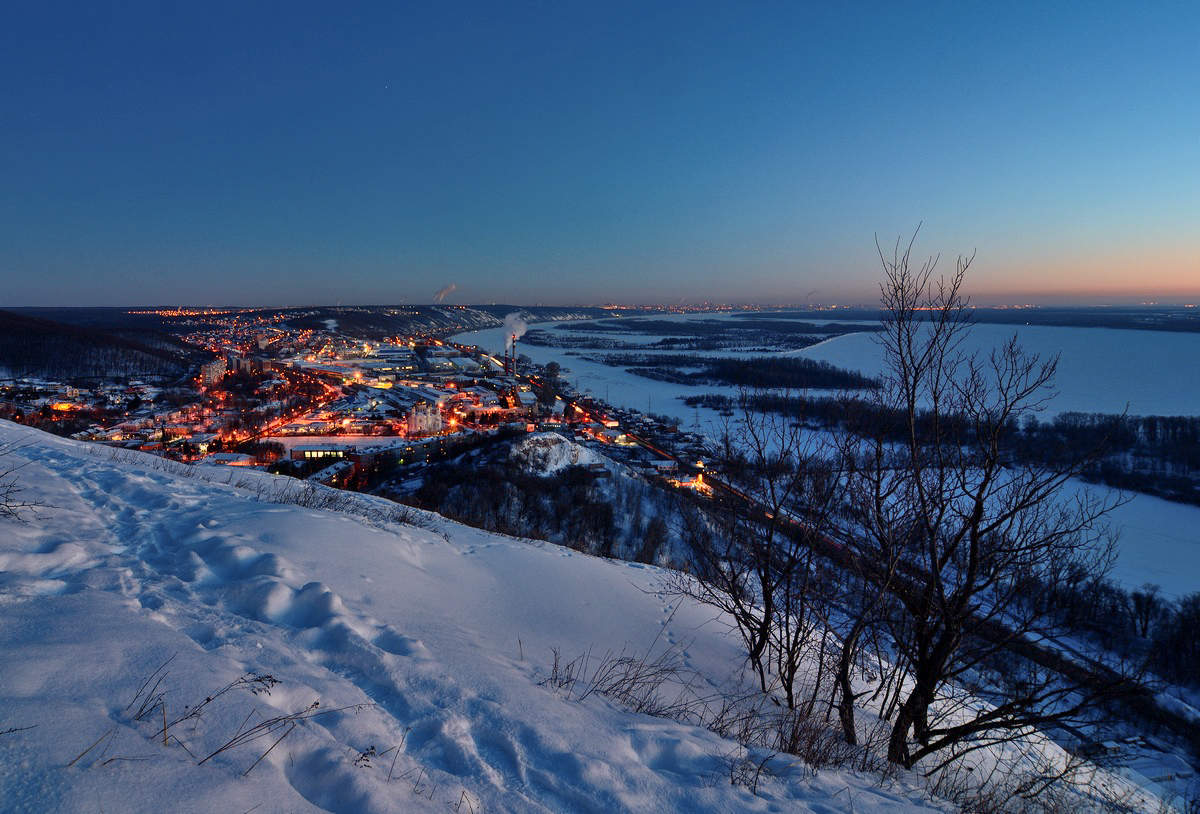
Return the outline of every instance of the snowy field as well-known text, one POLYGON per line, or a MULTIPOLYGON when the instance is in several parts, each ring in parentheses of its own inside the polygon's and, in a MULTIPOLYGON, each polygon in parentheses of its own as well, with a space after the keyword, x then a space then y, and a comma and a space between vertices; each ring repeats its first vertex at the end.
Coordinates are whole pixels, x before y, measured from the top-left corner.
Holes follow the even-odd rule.
MULTIPOLYGON (((1130 415, 1200 415, 1200 334, 1091 328, 981 324, 974 327, 965 351, 985 353, 1016 335, 1025 349, 1048 359, 1057 353, 1060 358, 1056 381, 1057 394, 1045 414, 1071 411, 1121 413, 1127 408, 1130 415)), ((674 396, 710 392, 734 392, 734 388, 690 387, 654 382, 605 365, 580 361, 578 356, 566 356, 564 349, 520 345, 520 351, 539 364, 554 360, 573 371, 567 378, 599 396, 610 391, 613 403, 644 410, 648 395, 656 412, 693 418, 682 405, 672 413, 667 402, 674 396)), ((791 356, 804 356, 873 376, 878 374, 883 360, 873 334, 859 332, 832 338, 806 349, 784 352, 791 356)), ((455 339, 497 352, 503 351, 505 329, 487 329, 458 335, 455 339)), ((741 325, 754 323, 726 313, 653 317, 682 323, 692 319, 738 320, 741 325)), ((611 332, 594 334, 599 338, 636 342, 663 338, 611 332)), ((538 324, 535 329, 571 337, 593 336, 585 332, 538 324)), ((683 351, 690 355, 732 356, 757 355, 730 351, 683 351)), ((801 318, 805 322, 836 324, 836 320, 801 318)), ((606 351, 575 350, 584 355, 600 355, 606 351)))
MULTIPOLYGON (((1050 412, 1073 410, 1120 413, 1129 401, 1130 413, 1200 415, 1200 334, 1065 327, 977 325, 972 336, 973 350, 985 351, 1016 333, 1029 350, 1043 354, 1062 353, 1058 373, 1058 394, 1050 412)), ((1145 583, 1159 584, 1171 598, 1200 590, 1200 507, 1178 504, 1145 495, 1135 495, 1129 503, 1116 509, 1110 519, 1120 535, 1119 554, 1113 578, 1134 589, 1145 583)), ((650 380, 607 365, 567 355, 560 349, 520 344, 519 350, 541 365, 554 360, 570 371, 563 376, 582 390, 620 406, 678 417, 685 428, 714 433, 718 425, 715 411, 687 408, 677 397, 705 393, 737 394, 736 388, 707 386, 694 387, 650 380)), ((803 355, 874 375, 880 369, 879 351, 871 334, 858 333, 837 337, 789 355, 803 355)), ((504 329, 490 329, 458 335, 457 341, 475 344, 497 352, 503 351, 504 329)), ((737 319, 729 315, 685 315, 662 318, 680 321, 697 318, 737 319)), ((605 338, 629 340, 625 334, 605 334, 605 338)), ((593 356, 604 351, 576 351, 593 356)), ((708 355, 736 355, 722 350, 708 355)), ((538 323, 538 330, 557 330, 538 323)))
MULTIPOLYGON (((980 324, 973 326, 965 351, 986 353, 1016 335, 1024 350, 1045 358, 1060 355, 1055 383, 1057 394, 1048 407, 1046 415, 1072 411, 1118 414, 1128 409, 1129 415, 1200 415, 1200 333, 1039 326, 980 324)), ((882 365, 880 350, 871 334, 860 333, 841 336, 800 352, 806 356, 876 376, 882 365)))
MULTIPOLYGON (((1200 507, 1173 502, 1142 494, 1127 494, 1129 502, 1114 509, 1108 520, 1119 534, 1118 553, 1112 577, 1127 588, 1137 588, 1147 583, 1160 585, 1164 595, 1173 600, 1200 590, 1200 507)), ((1075 483, 1075 488, 1112 493, 1105 487, 1075 483)))
MULTIPOLYGON (((607 351, 584 349, 563 349, 518 343, 518 353, 525 355, 540 365, 556 360, 564 369, 562 377, 577 389, 618 406, 679 418, 686 429, 710 429, 716 414, 711 411, 690 409, 680 400, 680 396, 720 393, 736 397, 738 388, 714 386, 692 386, 652 380, 629 373, 623 367, 614 367, 584 358, 603 356, 607 351), (579 355, 567 355, 568 351, 579 355)), ((503 353, 507 332, 503 327, 463 333, 454 337, 455 341, 477 345, 497 355, 503 353)), ((737 356, 733 351, 708 352, 675 350, 663 352, 675 354, 683 353, 694 356, 737 356)), ((633 335, 615 334, 601 337, 625 341, 638 340, 633 335)), ((533 328, 553 333, 559 327, 538 323, 533 328)), ((587 336, 574 331, 564 333, 573 336, 587 336)), ((637 353, 653 353, 648 351, 633 351, 637 353)))
MULTIPOLYGON (((690 667, 719 684, 741 663, 735 645, 708 611, 661 594, 662 571, 478 531, 430 515, 427 529, 269 501, 281 481, 260 473, 174 465, 148 456, 78 443, 0 421, 0 444, 13 443, 25 496, 45 503, 32 523, 0 519, 0 729, 34 727, 0 736, 0 808, 7 812, 78 811, 590 812, 893 811, 924 808, 920 792, 849 773, 784 764, 754 794, 730 784, 725 759, 740 747, 700 728, 630 713, 599 695, 578 701, 539 683, 549 676, 552 647, 569 659, 589 651, 645 653, 676 644, 690 667), (282 718, 269 737, 239 744, 235 736, 282 718), (247 673, 264 678, 216 693, 247 673)), ((346 494, 357 511, 395 508, 380 499, 346 494)))

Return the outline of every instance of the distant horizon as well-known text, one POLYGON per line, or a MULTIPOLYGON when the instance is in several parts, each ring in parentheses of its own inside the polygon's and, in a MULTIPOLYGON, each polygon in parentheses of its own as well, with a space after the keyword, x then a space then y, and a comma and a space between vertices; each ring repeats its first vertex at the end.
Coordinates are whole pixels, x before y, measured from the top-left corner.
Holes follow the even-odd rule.
MULTIPOLYGON (((100 305, 57 305, 53 304, 7 305, 0 304, 0 310, 70 310, 97 309, 162 311, 173 309, 224 310, 288 310, 314 308, 380 308, 421 307, 476 308, 500 306, 518 308, 663 309, 684 308, 698 310, 739 309, 819 311, 880 309, 879 303, 850 301, 821 303, 733 301, 727 302, 710 301, 692 302, 565 302, 561 303, 504 301, 457 302, 413 302, 348 303, 318 302, 296 304, 212 303, 135 303, 100 305)), ((1010 310, 1052 308, 1073 309, 1138 308, 1200 308, 1200 292, 1191 297, 1184 295, 1166 295, 1158 297, 1085 301, 1064 295, 1057 299, 1039 301, 1028 299, 971 298, 968 307, 991 310, 1010 310)))

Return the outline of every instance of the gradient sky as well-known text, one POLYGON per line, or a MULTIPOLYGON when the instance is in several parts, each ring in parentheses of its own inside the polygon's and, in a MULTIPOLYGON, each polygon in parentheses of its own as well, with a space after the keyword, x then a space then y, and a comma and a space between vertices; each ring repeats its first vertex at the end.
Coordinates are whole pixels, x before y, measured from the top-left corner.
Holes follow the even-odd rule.
POLYGON ((872 5, 780 3, 396 3, 198 3, 7 4, 0 26, 0 306, 42 305, 387 303, 428 301, 443 284, 458 285, 449 302, 593 303, 610 301, 867 302, 877 296, 874 234, 889 242, 924 221, 919 248, 927 253, 979 252, 970 288, 980 301, 1111 301, 1200 298, 1200 3, 937 3, 872 5))

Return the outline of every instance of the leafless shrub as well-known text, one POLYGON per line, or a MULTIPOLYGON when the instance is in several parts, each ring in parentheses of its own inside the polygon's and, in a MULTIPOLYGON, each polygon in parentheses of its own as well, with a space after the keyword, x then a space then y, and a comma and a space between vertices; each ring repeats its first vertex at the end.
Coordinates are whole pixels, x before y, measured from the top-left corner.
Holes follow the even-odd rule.
POLYGON ((607 654, 599 660, 587 681, 587 688, 580 696, 580 701, 594 693, 604 695, 635 712, 679 720, 693 718, 700 699, 691 691, 697 676, 684 665, 682 649, 677 644, 663 650, 659 655, 649 659, 630 655, 624 652, 607 654), (674 692, 668 692, 666 688, 674 683, 679 688, 674 692))
POLYGON ((765 714, 769 699, 756 691, 739 696, 727 695, 716 696, 705 708, 700 724, 724 738, 729 739, 744 745, 762 742, 765 729, 764 724, 765 714))
POLYGON ((722 757, 722 762, 726 768, 730 784, 734 786, 744 787, 752 794, 757 796, 759 783, 763 778, 771 775, 770 764, 777 754, 769 751, 762 755, 756 755, 747 749, 734 751, 722 757))
POLYGON ((165 692, 160 689, 168 674, 167 669, 177 654, 172 654, 143 680, 137 689, 132 699, 125 708, 125 712, 132 712, 132 720, 137 721, 141 720, 164 704, 165 692))
MULTIPOLYGON (((597 658, 590 650, 568 661, 556 647, 551 650, 553 658, 549 675, 539 683, 575 700, 583 700, 594 694, 602 695, 632 711, 701 726, 748 749, 762 751, 770 755, 789 754, 800 758, 812 772, 824 768, 847 768, 881 772, 887 763, 863 746, 847 744, 836 727, 804 709, 789 709, 755 688, 742 693, 700 693, 700 676, 684 664, 683 647, 674 643, 656 654, 653 645, 641 656, 611 651, 597 658)), ((731 769, 731 781, 742 786, 749 776, 750 767, 740 765, 731 769)), ((755 786, 763 768, 754 770, 755 786)))
POLYGON ((93 444, 88 447, 91 454, 122 466, 137 467, 171 474, 179 477, 190 478, 198 478, 202 471, 198 468, 166 458, 148 453, 119 447, 113 447, 103 444, 93 444))
MULTIPOLYGON (((118 729, 114 726, 107 730, 93 742, 71 760, 66 766, 69 768, 73 766, 102 742, 109 738, 110 742, 112 737, 118 729)), ((104 757, 102 752, 101 757, 104 757)))
MULTIPOLYGON (((269 674, 248 673, 238 677, 196 703, 184 706, 182 713, 168 716, 166 682, 169 675, 168 668, 174 659, 172 654, 142 680, 124 711, 128 723, 155 722, 151 737, 157 741, 160 737, 163 746, 178 745, 201 766, 226 752, 270 739, 270 743, 242 773, 247 775, 299 726, 312 718, 352 710, 356 712, 374 705, 358 704, 323 710, 318 699, 298 711, 263 718, 258 708, 253 707, 232 733, 220 736, 215 747, 197 755, 177 730, 184 722, 191 722, 191 733, 195 734, 205 715, 221 699, 236 691, 245 691, 254 696, 267 695, 281 682, 269 674), (256 715, 262 719, 255 723, 250 723, 256 715), (161 726, 156 724, 161 714, 161 726)), ((148 760, 154 756, 121 756, 105 759, 119 728, 113 725, 67 763, 68 768, 75 765, 103 743, 103 748, 91 764, 105 766, 115 761, 148 760)), ((377 757, 373 746, 355 758, 354 766, 370 768, 372 758, 377 757)))
POLYGON ((206 709, 214 702, 229 692, 236 690, 243 689, 256 696, 262 694, 270 695, 270 690, 281 682, 268 674, 261 674, 247 673, 232 681, 194 705, 185 705, 183 714, 176 718, 167 725, 168 729, 186 721, 199 719, 206 709))
POLYGON ((23 726, 4 728, 6 729, 0 729, 0 736, 16 733, 36 728, 37 724, 33 725, 23 726))
POLYGON ((298 711, 269 718, 245 729, 245 722, 222 744, 198 762, 198 766, 226 752, 270 737, 281 732, 266 750, 260 754, 250 766, 243 772, 243 776, 247 775, 289 735, 302 723, 316 717, 351 710, 357 711, 373 706, 369 704, 358 704, 332 709, 321 709, 319 700, 314 700, 310 705, 298 711))
POLYGON ((1098 779, 1098 775, 1106 768, 1072 754, 1061 761, 1048 756, 1037 742, 1029 740, 1022 742, 1013 741, 1005 752, 993 752, 988 761, 974 763, 960 759, 925 774, 931 794, 957 805, 962 811, 983 814, 1006 814, 1010 812, 1036 812, 1040 814, 1064 814, 1081 810, 1115 812, 1126 812, 1144 809, 1148 801, 1132 784, 1109 783, 1098 779))
POLYGON ((830 767, 854 766, 860 759, 861 749, 846 742, 839 732, 827 724, 824 719, 806 714, 799 710, 789 710, 783 709, 776 714, 772 728, 776 734, 775 750, 801 757, 812 771, 830 767))
POLYGON ((17 473, 29 463, 13 461, 13 454, 23 447, 15 443, 0 444, 0 517, 24 522, 29 514, 33 514, 44 505, 41 501, 26 499, 20 496, 24 491, 17 473))
POLYGON ((464 811, 474 814, 476 810, 475 803, 478 802, 473 799, 472 795, 464 788, 461 792, 460 796, 452 808, 457 814, 464 811))
POLYGON ((803 709, 790 710, 773 702, 761 693, 748 693, 740 697, 728 696, 707 699, 707 712, 698 723, 719 735, 737 742, 746 747, 797 756, 813 772, 826 768, 845 768, 891 775, 888 765, 877 750, 879 738, 869 739, 864 745, 848 744, 838 730, 822 716, 809 714, 803 709))
MULTIPOLYGON (((219 483, 250 493, 260 502, 295 505, 305 508, 355 515, 377 526, 400 525, 428 528, 432 525, 426 514, 412 507, 388 502, 381 499, 361 499, 355 494, 319 484, 282 477, 250 477, 233 467, 224 468, 198 467, 131 450, 97 445, 92 447, 96 454, 121 465, 136 466, 169 473, 176 476, 219 483), (222 469, 227 470, 223 479, 219 476, 222 469)), ((0 470, 0 498, 3 498, 3 474, 0 470)))
POLYGON ((425 514, 411 507, 378 500, 364 499, 356 494, 309 482, 281 478, 276 481, 247 481, 245 487, 248 491, 252 486, 256 499, 264 502, 293 505, 318 510, 335 512, 357 516, 376 526, 383 527, 393 524, 429 528, 430 522, 425 514))
POLYGON ((372 768, 372 760, 378 756, 375 748, 372 744, 368 749, 361 752, 357 755, 353 761, 353 765, 357 768, 372 768))
POLYGON ((538 684, 564 693, 569 699, 579 678, 580 666, 585 657, 581 656, 571 661, 564 661, 559 648, 551 648, 552 662, 550 675, 538 683, 538 684))
POLYGON ((397 779, 410 780, 412 784, 411 790, 414 795, 424 797, 427 799, 432 800, 438 787, 427 777, 426 769, 422 766, 416 766, 397 776, 397 779))

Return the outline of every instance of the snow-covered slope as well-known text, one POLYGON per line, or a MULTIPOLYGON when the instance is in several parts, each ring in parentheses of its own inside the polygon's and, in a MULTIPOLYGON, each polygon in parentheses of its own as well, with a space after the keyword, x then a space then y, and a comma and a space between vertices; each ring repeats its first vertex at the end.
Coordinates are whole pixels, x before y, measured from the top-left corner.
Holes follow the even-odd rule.
POLYGON ((513 446, 511 456, 513 460, 521 463, 533 474, 540 476, 553 475, 568 467, 575 466, 589 466, 599 464, 612 471, 616 466, 611 460, 567 439, 558 433, 546 432, 530 434, 513 446))
POLYGON ((730 783, 726 758, 740 748, 703 729, 630 712, 598 694, 581 700, 545 685, 554 647, 569 659, 588 650, 642 652, 678 642, 690 667, 718 683, 737 668, 737 650, 707 609, 684 605, 658 591, 661 571, 477 531, 431 516, 423 529, 386 522, 380 499, 348 495, 350 512, 321 511, 262 499, 277 485, 265 476, 208 468, 184 469, 143 455, 114 460, 111 450, 72 442, 0 421, 0 443, 17 445, 2 461, 18 464, 23 495, 46 504, 25 523, 0 518, 0 729, 34 727, 0 735, 0 798, 4 811, 642 811, 891 811, 925 806, 920 793, 844 772, 781 768, 753 793, 730 783), (257 740, 238 743, 237 734, 265 732, 264 720, 296 715, 257 740))

